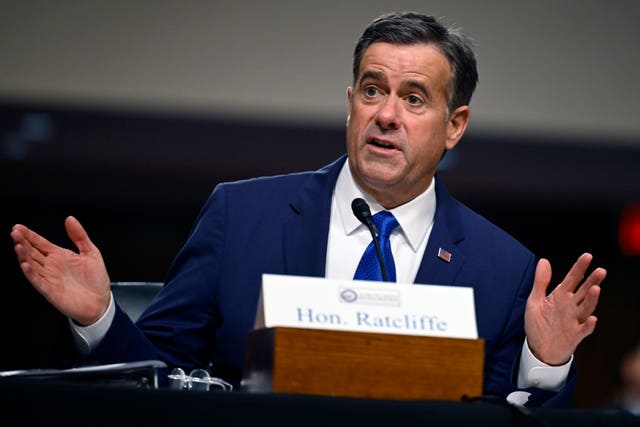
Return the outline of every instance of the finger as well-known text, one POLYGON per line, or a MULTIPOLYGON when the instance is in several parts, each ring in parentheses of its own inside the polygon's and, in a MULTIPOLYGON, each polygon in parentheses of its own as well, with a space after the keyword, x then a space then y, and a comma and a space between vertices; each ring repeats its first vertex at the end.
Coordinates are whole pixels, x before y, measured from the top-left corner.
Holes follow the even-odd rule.
POLYGON ((88 235, 85 230, 77 219, 72 216, 68 216, 65 221, 65 227, 68 235, 71 240, 78 249, 80 253, 85 253, 93 252, 96 248, 90 240, 88 235))
POLYGON ((17 258, 19 262, 32 262, 34 254, 42 254, 34 248, 28 240, 24 237, 25 235, 24 231, 15 230, 11 232, 11 236, 14 241, 14 250, 16 254, 17 258))
POLYGON ((36 279, 40 277, 39 275, 35 274, 33 269, 31 265, 27 262, 20 262, 19 265, 23 273, 27 279, 30 283, 35 284, 38 282, 33 280, 36 279))
POLYGON ((12 228, 10 234, 11 237, 15 244, 22 243, 25 239, 24 235, 26 227, 22 225, 18 224, 15 224, 12 228))
POLYGON ((26 275, 25 269, 28 268, 29 273, 28 278, 36 276, 33 275, 41 275, 46 263, 46 256, 40 252, 32 249, 27 245, 21 243, 17 243, 14 248, 16 254, 21 268, 26 275))
POLYGON ((592 255, 588 253, 584 253, 578 258, 561 283, 564 289, 569 292, 573 292, 578 286, 582 281, 587 270, 590 264, 592 259, 592 255))
POLYGON ((601 291, 601 287, 597 285, 593 285, 585 296, 582 302, 579 304, 577 313, 578 321, 583 324, 588 318, 594 312, 598 302, 601 291))
POLYGON ((14 246, 14 250, 17 256, 19 262, 25 262, 39 265, 40 266, 44 264, 45 256, 40 252, 31 248, 28 244, 19 243, 14 246))
POLYGON ((27 262, 20 262, 20 267, 24 275, 27 279, 35 288, 37 290, 42 293, 46 293, 47 284, 46 277, 43 275, 41 266, 35 265, 31 263, 27 262))
POLYGON ((538 263, 536 267, 534 281, 532 290, 530 296, 534 300, 538 299, 542 299, 546 297, 546 291, 550 282, 552 274, 551 266, 548 260, 543 258, 538 261, 538 263))
POLYGON ((28 251, 36 250, 45 255, 46 255, 56 246, 37 233, 22 225, 18 224, 13 227, 11 235, 15 243, 22 243, 26 247, 28 251))
POLYGON ((607 272, 604 268, 598 268, 593 271, 576 292, 578 304, 581 304, 586 295, 590 292, 591 287, 595 286, 599 286, 604 280, 606 276, 607 272))
POLYGON ((577 334, 581 337, 580 340, 581 341, 585 338, 591 334, 592 334, 595 329, 597 321, 597 317, 592 315, 590 315, 581 326, 577 334))

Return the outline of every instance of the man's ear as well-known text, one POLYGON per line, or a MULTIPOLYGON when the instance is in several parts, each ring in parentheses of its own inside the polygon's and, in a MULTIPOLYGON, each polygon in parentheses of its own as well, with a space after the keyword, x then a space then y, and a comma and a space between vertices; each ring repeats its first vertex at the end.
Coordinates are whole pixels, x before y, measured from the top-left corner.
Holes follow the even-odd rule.
POLYGON ((347 112, 348 114, 347 119, 347 123, 348 123, 351 113, 352 99, 353 89, 352 87, 348 87, 347 90, 347 112))
POLYGON ((450 150, 454 148, 463 135, 466 129, 470 119, 470 109, 468 105, 459 107, 451 113, 447 123, 447 135, 446 150, 450 150))

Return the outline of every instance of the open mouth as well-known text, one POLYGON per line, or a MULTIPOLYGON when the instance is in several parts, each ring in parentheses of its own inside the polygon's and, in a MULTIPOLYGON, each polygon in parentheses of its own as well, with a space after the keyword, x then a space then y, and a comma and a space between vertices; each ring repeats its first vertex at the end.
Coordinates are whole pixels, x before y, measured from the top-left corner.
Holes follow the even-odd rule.
POLYGON ((370 138, 372 139, 369 139, 368 143, 377 147, 383 148, 386 149, 396 149, 395 145, 389 142, 380 140, 375 138, 370 138))

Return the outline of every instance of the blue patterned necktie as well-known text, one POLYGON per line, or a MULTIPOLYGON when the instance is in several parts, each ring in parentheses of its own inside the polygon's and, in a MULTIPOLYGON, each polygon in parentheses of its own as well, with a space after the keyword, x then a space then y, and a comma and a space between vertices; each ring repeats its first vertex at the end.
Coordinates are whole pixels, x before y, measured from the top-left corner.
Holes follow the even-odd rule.
MULTIPOLYGON (((399 225, 393 214, 387 211, 383 211, 373 215, 372 219, 378 231, 378 241, 387 274, 387 278, 389 282, 396 282, 396 277, 395 266, 391 250, 389 237, 393 230, 399 225)), ((353 279, 360 280, 383 281, 383 276, 373 240, 366 249, 360 261, 353 279)))

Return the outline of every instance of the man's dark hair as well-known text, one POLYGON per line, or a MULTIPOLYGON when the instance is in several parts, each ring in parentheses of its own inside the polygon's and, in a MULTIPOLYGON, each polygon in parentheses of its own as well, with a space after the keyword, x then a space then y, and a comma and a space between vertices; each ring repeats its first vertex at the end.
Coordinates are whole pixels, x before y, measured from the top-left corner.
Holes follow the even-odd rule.
POLYGON ((466 36, 456 30, 447 28, 437 21, 434 17, 413 12, 402 12, 385 14, 377 18, 367 27, 358 41, 353 54, 353 80, 355 84, 359 74, 361 61, 367 48, 374 42, 385 42, 393 44, 409 45, 421 43, 432 44, 438 47, 448 60, 451 67, 451 76, 447 99, 447 105, 450 112, 463 105, 468 105, 470 101, 478 80, 476 61, 471 42, 466 36))

